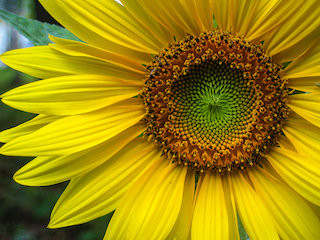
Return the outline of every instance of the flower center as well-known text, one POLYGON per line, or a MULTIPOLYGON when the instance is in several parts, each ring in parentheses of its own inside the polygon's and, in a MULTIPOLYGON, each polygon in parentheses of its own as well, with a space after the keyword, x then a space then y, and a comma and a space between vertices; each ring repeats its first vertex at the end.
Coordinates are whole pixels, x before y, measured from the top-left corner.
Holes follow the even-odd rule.
POLYGON ((145 134, 149 139, 154 141, 162 147, 164 152, 173 161, 183 164, 196 171, 215 171, 220 172, 246 168, 257 163, 262 155, 266 154, 269 147, 276 145, 277 136, 281 133, 281 128, 288 114, 286 103, 287 90, 285 86, 287 81, 281 78, 282 72, 281 65, 274 63, 270 57, 266 54, 261 45, 257 45, 247 41, 236 34, 217 30, 213 32, 206 32, 197 37, 189 36, 163 49, 154 59, 147 68, 149 72, 145 80, 145 86, 141 94, 146 108, 146 114, 145 118, 148 128, 145 134))

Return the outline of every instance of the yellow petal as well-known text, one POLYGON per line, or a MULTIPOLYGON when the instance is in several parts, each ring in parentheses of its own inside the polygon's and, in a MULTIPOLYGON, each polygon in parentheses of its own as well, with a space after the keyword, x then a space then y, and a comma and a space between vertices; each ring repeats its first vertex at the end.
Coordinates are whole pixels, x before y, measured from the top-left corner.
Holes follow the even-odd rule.
MULTIPOLYGON (((178 24, 185 32, 190 34, 193 35, 198 35, 205 30, 197 10, 197 4, 195 0, 174 1, 168 0, 163 0, 161 4, 163 11, 167 13, 174 23, 178 24)), ((213 16, 212 11, 211 14, 207 17, 213 16)))
POLYGON ((147 12, 155 19, 167 29, 171 34, 177 38, 181 38, 185 37, 185 32, 183 28, 182 28, 175 22, 170 18, 170 14, 165 11, 165 4, 161 1, 138 0, 137 0, 136 0, 145 10, 147 12))
POLYGON ((111 76, 133 80, 142 80, 144 73, 134 70, 130 70, 104 60, 99 59, 94 56, 86 55, 88 56, 76 56, 68 55, 56 50, 49 46, 37 46, 34 47, 9 51, 1 55, 0 57, 3 62, 12 68, 38 78, 48 78, 67 75, 90 74, 111 76))
POLYGON ((292 143, 287 137, 288 136, 284 136, 283 135, 279 136, 279 137, 278 141, 280 145, 280 147, 285 147, 283 148, 288 149, 292 151, 297 151, 292 143))
POLYGON ((319 40, 312 45, 300 56, 291 63, 289 65, 284 71, 285 73, 283 77, 286 78, 291 78, 312 77, 319 77, 320 75, 320 49, 319 40))
POLYGON ((145 139, 140 138, 136 138, 106 162, 93 170, 77 178, 71 180, 68 186, 57 202, 52 212, 49 228, 57 228, 84 223, 107 214, 117 208, 123 196, 136 180, 148 170, 152 164, 160 158, 161 150, 145 139))
POLYGON ((1 132, 0 133, 0 142, 6 143, 18 137, 32 133, 50 123, 62 118, 61 116, 55 116, 39 115, 34 118, 28 121, 10 129, 5 130, 1 132))
POLYGON ((51 185, 66 181, 79 176, 97 167, 106 161, 121 149, 133 139, 143 132, 146 128, 145 122, 134 125, 108 140, 94 147, 75 153, 62 156, 53 156, 49 157, 45 156, 36 158, 24 166, 15 173, 14 178, 15 181, 23 185, 34 186, 42 186, 51 185))
POLYGON ((138 95, 142 87, 142 83, 131 81, 118 79, 118 78, 99 75, 73 75, 69 76, 66 76, 37 81, 19 87, 7 92, 1 96, 4 103, 14 108, 24 111, 38 114, 59 115, 67 115, 80 114, 96 110, 135 96, 138 95))
POLYGON ((168 235, 166 239, 168 240, 179 239, 183 239, 187 240, 190 239, 190 234, 191 224, 193 213, 193 203, 195 188, 195 175, 194 171, 188 171, 186 177, 184 189, 183 198, 179 215, 178 214, 177 220, 169 235, 168 235))
POLYGON ((224 191, 226 206, 228 216, 229 232, 229 239, 235 240, 239 240, 240 238, 239 234, 238 223, 236 207, 234 195, 232 189, 231 182, 229 181, 227 176, 222 176, 223 189, 224 191))
POLYGON ((124 197, 112 218, 108 228, 104 239, 110 239, 114 240, 119 239, 165 239, 172 229, 178 216, 181 206, 185 179, 187 171, 187 168, 175 164, 171 164, 165 168, 162 168, 167 165, 165 159, 160 159, 163 163, 156 162, 142 177, 135 182, 124 197))
POLYGON ((137 51, 149 53, 156 53, 161 48, 162 44, 148 32, 146 28, 138 21, 121 5, 115 1, 111 0, 100 1, 102 0, 83 1, 57 0, 48 1, 40 0, 41 3, 47 11, 63 25, 81 39, 90 44, 103 48, 105 48, 109 41, 113 42, 122 46, 137 51))
POLYGON ((244 178, 241 173, 236 173, 229 176, 232 184, 234 196, 235 196, 237 210, 244 227, 250 238, 250 239, 254 239, 273 240, 279 239, 274 223, 269 212, 261 201, 258 194, 255 191, 250 185, 244 178))
POLYGON ((151 16, 150 13, 143 8, 138 1, 126 0, 121 0, 121 2, 128 11, 142 24, 152 33, 154 37, 155 37, 164 45, 166 45, 174 40, 174 36, 164 27, 151 16))
POLYGON ((141 64, 141 63, 131 58, 129 58, 125 55, 117 54, 113 52, 97 47, 84 43, 66 39, 59 38, 49 35, 49 38, 56 44, 49 44, 50 47, 67 55, 79 57, 83 57, 94 58, 99 60, 108 62, 119 67, 123 68, 143 74, 145 73, 145 68, 141 64))
POLYGON ((320 159, 320 151, 319 153, 320 145, 320 129, 316 127, 311 128, 306 125, 302 125, 291 122, 288 121, 283 127, 283 129, 282 129, 286 136, 292 143, 295 147, 295 148, 299 153, 308 157, 311 157, 315 159, 320 159))
POLYGON ((266 0, 254 1, 240 0, 242 1, 232 0, 232 6, 234 7, 238 5, 237 10, 234 14, 230 14, 230 17, 236 19, 234 27, 238 32, 246 37, 251 41, 257 39, 264 38, 268 33, 270 31, 276 27, 281 25, 284 20, 286 19, 298 9, 299 5, 297 2, 291 1, 266 0))
POLYGON ((320 93, 320 81, 318 76, 316 77, 308 77, 294 78, 290 78, 289 80, 288 87, 302 91, 307 92, 316 92, 320 93))
POLYGON ((204 29, 213 31, 213 1, 211 0, 195 0, 198 13, 204 27, 204 29))
POLYGON ((318 159, 316 160, 312 159, 291 151, 281 148, 273 147, 269 152, 268 160, 273 167, 278 173, 286 182, 293 189, 309 201, 319 206, 320 206, 320 188, 319 184, 320 180, 320 164, 318 159))
POLYGON ((58 120, 38 130, 31 134, 25 135, 17 138, 4 145, 0 150, 1 154, 7 155, 26 156, 58 156, 65 155, 80 151, 97 145, 115 136, 127 128, 135 124, 144 116, 145 112, 143 106, 141 106, 139 99, 131 99, 128 101, 124 101, 96 111, 85 114, 69 116, 58 120))
POLYGON ((313 124, 319 127, 320 127, 320 95, 317 93, 308 93, 304 94, 299 94, 289 95, 288 98, 289 101, 288 106, 295 112, 313 124))
POLYGON ((204 177, 199 193, 196 200, 193 219, 192 223, 191 238, 196 240, 223 239, 229 239, 228 232, 229 234, 229 229, 227 209, 222 181, 220 175, 216 173, 207 172, 204 177))
POLYGON ((231 28, 231 24, 229 16, 230 7, 229 2, 228 0, 224 1, 217 1, 213 0, 212 2, 213 6, 213 11, 214 17, 220 29, 225 30, 230 30, 231 28))
POLYGON ((275 179, 264 170, 258 167, 249 172, 250 177, 254 184, 254 186, 261 200, 267 208, 275 222, 275 225, 282 239, 286 240, 297 239, 320 239, 320 221, 316 215, 304 199, 291 188, 285 184, 275 179))
POLYGON ((309 205, 317 216, 318 218, 319 220, 320 218, 320 207, 316 205, 315 205, 312 203, 306 200, 309 205))
POLYGON ((141 193, 136 201, 133 211, 136 215, 132 220, 129 226, 128 233, 128 239, 139 239, 143 238, 150 239, 163 239, 170 233, 177 219, 181 206, 185 179, 187 171, 186 167, 179 165, 173 164, 158 175, 157 178, 150 182, 141 193))
MULTIPOLYGON (((293 60, 306 50, 315 40, 319 38, 320 23, 319 18, 320 10, 320 6, 318 0, 309 0, 307 1, 295 1, 293 7, 298 10, 293 12, 289 17, 270 32, 264 42, 264 47, 268 50, 270 55, 275 57, 278 62, 287 62, 293 60)), ((286 3, 288 1, 283 1, 286 3)))

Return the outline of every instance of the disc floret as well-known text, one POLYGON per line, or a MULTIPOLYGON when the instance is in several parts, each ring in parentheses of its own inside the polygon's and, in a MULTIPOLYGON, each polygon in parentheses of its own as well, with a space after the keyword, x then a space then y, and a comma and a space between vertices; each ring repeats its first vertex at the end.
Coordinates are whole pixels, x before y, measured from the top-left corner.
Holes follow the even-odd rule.
POLYGON ((286 103, 287 90, 286 85, 286 80, 281 78, 282 74, 282 66, 274 62, 263 49, 262 44, 256 45, 234 33, 217 30, 213 32, 206 32, 197 37, 189 36, 164 48, 154 59, 147 68, 149 72, 145 80, 145 86, 141 95, 146 108, 146 114, 145 118, 148 128, 145 135, 162 147, 165 154, 174 161, 200 172, 211 170, 221 172, 244 168, 256 164, 269 147, 276 145, 277 136, 281 133, 281 128, 288 114, 286 103))

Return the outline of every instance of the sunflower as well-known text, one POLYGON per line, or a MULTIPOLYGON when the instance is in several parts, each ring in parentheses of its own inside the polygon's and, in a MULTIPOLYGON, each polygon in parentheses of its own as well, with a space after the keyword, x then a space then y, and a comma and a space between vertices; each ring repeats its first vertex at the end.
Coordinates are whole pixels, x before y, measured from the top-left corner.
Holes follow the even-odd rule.
POLYGON ((84 42, 79 42, 50 36, 54 44, 10 51, 1 55, 1 60, 10 67, 41 79, 9 91, 1 96, 4 103, 16 109, 37 114, 32 120, 0 133, 0 140, 5 143, 0 151, 5 155, 37 157, 15 173, 14 178, 18 183, 30 186, 45 186, 71 180, 53 209, 48 228, 56 228, 85 223, 115 210, 104 239, 193 239, 239 239, 237 214, 251 239, 320 239, 320 117, 320 44, 319 0, 302 1, 292 0, 228 0, 152 0, 121 0, 122 5, 112 0, 39 0, 45 9, 64 26, 84 42))

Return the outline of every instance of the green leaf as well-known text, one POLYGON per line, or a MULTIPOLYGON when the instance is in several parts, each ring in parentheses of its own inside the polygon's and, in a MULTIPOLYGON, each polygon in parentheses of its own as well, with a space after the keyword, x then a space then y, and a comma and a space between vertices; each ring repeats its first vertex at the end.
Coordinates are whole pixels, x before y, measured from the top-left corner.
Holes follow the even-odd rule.
POLYGON ((245 230, 239 217, 239 215, 237 215, 238 225, 240 240, 248 240, 248 236, 245 230))
POLYGON ((59 26, 53 24, 45 23, 39 21, 26 18, 0 9, 0 18, 5 21, 13 27, 20 33, 33 43, 36 46, 42 45, 46 45, 52 41, 48 37, 49 34, 58 37, 73 40, 82 41, 79 39, 68 30, 59 26))

